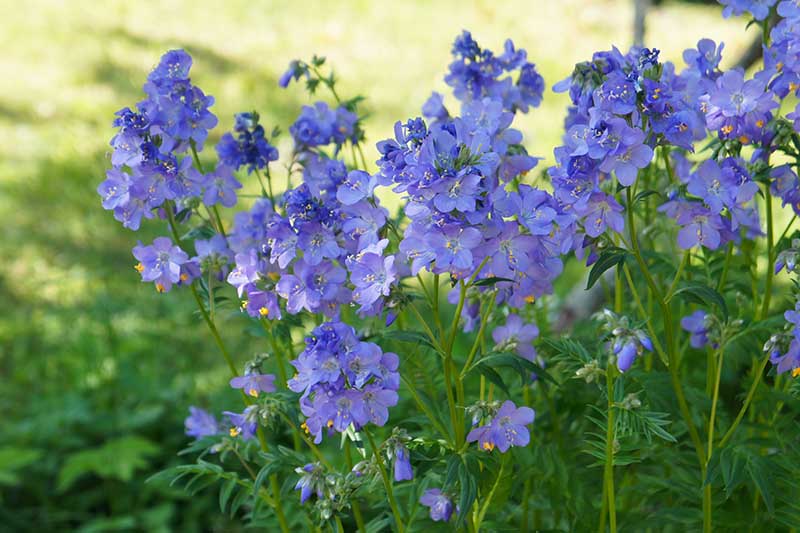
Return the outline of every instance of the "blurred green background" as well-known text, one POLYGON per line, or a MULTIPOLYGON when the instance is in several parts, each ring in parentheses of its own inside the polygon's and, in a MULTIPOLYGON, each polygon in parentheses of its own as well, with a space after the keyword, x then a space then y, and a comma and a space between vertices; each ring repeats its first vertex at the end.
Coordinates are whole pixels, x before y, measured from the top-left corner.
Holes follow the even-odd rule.
MULTIPOLYGON (((0 531, 235 530, 240 526, 219 515, 214 490, 189 499, 177 491, 143 482, 151 474, 181 459, 176 455, 186 443, 181 424, 190 403, 220 410, 236 404, 235 396, 226 389, 227 374, 194 311, 188 294, 177 291, 165 298, 137 280, 130 251, 138 238, 147 241, 164 229, 152 220, 137 234, 124 229, 101 206, 95 188, 105 175, 113 111, 140 100, 143 80, 165 50, 182 46, 194 56, 193 81, 218 99, 213 109, 221 123, 209 146, 231 125, 234 112, 257 109, 266 128, 279 124, 285 131, 308 97, 297 85, 281 91, 275 82, 291 59, 325 54, 340 78, 340 94, 367 96, 368 160, 375 160, 374 142, 391 135, 392 122, 414 116, 432 89, 447 92, 443 80, 452 40, 463 29, 469 29, 482 46, 500 50, 506 36, 528 52, 550 86, 570 73, 573 64, 613 44, 626 49, 632 40, 633 2, 628 0, 442 1, 257 2, 119 1, 0 0, 0 220, 0 414, 0 531)), ((662 58, 680 62, 680 52, 704 36, 725 42, 728 63, 739 55, 758 28, 743 31, 743 20, 722 20, 719 6, 665 1, 649 13, 646 44, 662 49, 662 58)), ((547 90, 543 106, 518 122, 531 153, 544 157, 546 166, 559 139, 566 99, 547 90)), ((241 323, 232 315, 223 319, 222 333, 242 361, 260 349, 256 341, 241 336, 241 323)))

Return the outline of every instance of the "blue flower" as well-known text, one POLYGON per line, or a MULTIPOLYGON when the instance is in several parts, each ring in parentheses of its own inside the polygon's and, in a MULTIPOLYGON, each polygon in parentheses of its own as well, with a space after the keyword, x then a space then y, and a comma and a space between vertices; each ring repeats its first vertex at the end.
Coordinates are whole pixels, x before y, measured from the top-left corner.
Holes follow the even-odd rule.
POLYGON ((244 440, 250 440, 256 435, 258 424, 257 418, 258 414, 257 405, 250 405, 244 409, 243 413, 238 413, 227 411, 223 412, 227 417, 230 424, 229 435, 232 437, 240 437, 244 440))
POLYGON ((221 163, 236 170, 244 166, 248 166, 248 172, 252 172, 258 169, 266 168, 269 162, 277 160, 279 155, 278 150, 266 140, 264 128, 258 123, 259 117, 257 113, 240 113, 235 116, 235 123, 234 130, 236 137, 230 133, 225 133, 220 140, 216 147, 221 163))
POLYGON ((230 386, 236 389, 240 389, 251 396, 257 397, 259 392, 266 392, 268 393, 275 392, 276 388, 274 384, 275 376, 271 374, 261 374, 253 373, 235 377, 230 380, 230 386))
POLYGON ((394 454, 395 458, 394 465, 394 479, 396 482, 405 481, 413 480, 413 471, 410 460, 410 455, 408 450, 404 444, 400 443, 394 449, 394 454))
POLYGON ((472 250, 478 246, 482 239, 480 232, 474 228, 462 228, 456 225, 447 225, 440 230, 433 232, 427 236, 426 242, 435 255, 436 261, 435 270, 439 272, 452 271, 452 273, 462 273, 470 271, 473 266, 473 255, 472 250))
POLYGON ((434 521, 441 521, 448 522, 453 514, 455 507, 450 497, 437 488, 432 489, 427 489, 420 498, 420 503, 430 509, 429 514, 430 518, 434 521))
POLYGON ((682 329, 690 333, 690 345, 695 348, 701 348, 709 343, 708 336, 709 327, 707 321, 708 314, 702 310, 698 310, 682 318, 680 322, 682 329))
POLYGON ((190 415, 184 421, 186 435, 198 439, 208 436, 212 436, 219 433, 219 426, 215 417, 208 412, 198 407, 189 406, 190 415))
POLYGON ((534 411, 527 407, 516 407, 512 401, 505 401, 496 413, 489 424, 472 429, 467 436, 467 442, 473 442, 477 441, 480 449, 490 451, 496 447, 501 453, 505 453, 511 446, 527 446, 530 441, 530 435, 526 426, 534 422, 535 415, 534 411))
POLYGON ((171 239, 164 237, 159 237, 154 240, 152 245, 145 246, 140 242, 133 250, 133 255, 139 262, 135 268, 141 275, 143 282, 154 282, 158 292, 168 292, 174 284, 187 283, 191 281, 191 275, 185 268, 190 262, 188 255, 178 246, 173 244, 171 239))

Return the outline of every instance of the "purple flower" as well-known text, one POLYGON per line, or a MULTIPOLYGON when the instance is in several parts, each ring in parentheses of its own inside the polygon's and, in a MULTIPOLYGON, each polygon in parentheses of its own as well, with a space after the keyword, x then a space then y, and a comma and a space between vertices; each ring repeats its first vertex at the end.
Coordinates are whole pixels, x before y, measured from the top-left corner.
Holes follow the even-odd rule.
POLYGON ((739 70, 732 70, 724 73, 717 82, 717 90, 711 94, 709 102, 720 110, 723 115, 727 117, 742 116, 751 111, 755 110, 759 103, 759 98, 764 95, 765 84, 757 79, 744 80, 743 72, 739 70))
POLYGON ((441 272, 451 270, 458 272, 468 271, 473 265, 473 257, 472 250, 479 245, 482 239, 479 231, 474 228, 461 228, 456 225, 448 225, 438 231, 429 234, 426 241, 435 255, 436 259, 436 269, 441 272))
POLYGON ((304 426, 317 442, 321 442, 323 430, 343 432, 353 423, 357 429, 371 422, 377 425, 384 425, 388 419, 388 408, 396 404, 398 399, 399 378, 396 355, 388 353, 384 354, 377 344, 359 341, 353 328, 340 322, 327 322, 314 329, 306 339, 306 348, 291 363, 298 372, 287 384, 290 390, 302 393, 300 403, 303 414, 307 417, 304 426))
POLYGON ((645 168, 650 162, 653 156, 653 151, 651 147, 643 143, 644 139, 644 133, 637 129, 636 133, 625 147, 620 147, 614 154, 610 154, 604 161, 600 168, 603 172, 609 172, 614 171, 620 184, 624 186, 630 186, 635 182, 639 169, 645 168))
POLYGON ((348 267, 350 271, 350 281, 354 285, 353 300, 358 303, 364 308, 369 308, 382 296, 389 296, 392 285, 397 279, 393 255, 382 257, 382 248, 388 244, 388 240, 383 240, 381 249, 377 249, 379 245, 372 245, 348 262, 348 267))
POLYGON ((397 404, 398 400, 398 393, 394 390, 383 388, 383 384, 370 384, 365 386, 358 402, 353 409, 353 417, 360 426, 363 426, 370 422, 378 426, 384 426, 388 420, 389 416, 388 408, 397 404))
POLYGON ((770 8, 775 5, 778 0, 717 0, 724 6, 723 13, 723 17, 727 18, 733 16, 737 16, 741 15, 746 11, 752 14, 754 19, 760 21, 766 19, 769 14, 770 8))
POLYGON ((212 206, 218 203, 226 207, 231 207, 235 205, 237 201, 236 189, 242 188, 241 183, 234 177, 231 168, 220 164, 215 171, 206 177, 207 185, 203 197, 203 203, 208 206, 212 206))
POLYGON ((702 310, 698 310, 682 318, 680 323, 682 328, 691 334, 690 339, 690 345, 695 348, 699 349, 708 344, 709 340, 707 335, 709 330, 707 323, 707 313, 702 310))
POLYGON ((449 113, 443 103, 443 95, 437 92, 433 92, 423 105, 421 110, 424 117, 429 120, 445 120, 449 118, 449 113))
POLYGON ((724 172, 715 160, 705 160, 698 168, 697 172, 691 175, 687 188, 688 192, 703 199, 714 215, 720 213, 724 207, 731 207, 735 205, 737 185, 731 172, 724 172))
POLYGON ((215 417, 208 412, 198 407, 189 406, 190 415, 184 421, 186 435, 198 439, 208 436, 212 436, 219 433, 219 426, 215 417))
POLYGON ((530 435, 526 426, 534 421, 535 413, 532 409, 525 407, 517 408, 512 401, 505 401, 487 426, 480 426, 470 431, 467 437, 467 442, 477 441, 480 449, 490 451, 497 447, 503 454, 512 446, 527 446, 530 440, 530 435))
POLYGON ((171 239, 164 237, 159 237, 154 240, 152 245, 145 246, 140 243, 133 250, 133 255, 139 262, 135 268, 141 275, 142 281, 155 283, 158 292, 168 292, 174 284, 190 281, 188 274, 182 270, 183 266, 189 262, 189 256, 178 246, 174 245, 171 239))
POLYGON ((223 235, 217 234, 207 240, 203 239, 197 239, 194 243, 197 254, 197 260, 204 271, 218 274, 218 279, 222 280, 226 277, 229 265, 233 258, 233 254, 228 247, 226 238, 223 235))
POLYGON ((720 246, 722 237, 720 232, 723 228, 722 222, 719 216, 698 205, 694 205, 682 211, 678 216, 678 223, 684 227, 679 230, 677 244, 683 249, 690 249, 695 246, 699 245, 704 246, 712 250, 720 246))
POLYGON ((495 328, 492 334, 493 339, 498 346, 516 351, 522 357, 530 361, 535 361, 536 355, 536 351, 531 342, 538 337, 539 331, 536 325, 532 324, 523 324, 522 318, 515 314, 510 314, 506 320, 506 324, 495 328))
POLYGON ((454 506, 450 498, 439 489, 435 488, 426 490, 420 498, 420 503, 430 509, 429 516, 434 521, 441 521, 448 522, 454 511, 454 506))
POLYGON ((325 258, 332 259, 336 259, 341 255, 343 251, 339 246, 337 242, 336 236, 332 230, 322 225, 314 223, 310 223, 303 226, 298 238, 298 247, 304 251, 303 258, 308 265, 314 266, 320 264, 325 258))
POLYGON ((372 177, 366 172, 359 170, 353 170, 348 173, 346 178, 339 186, 336 193, 336 197, 343 205, 353 205, 359 201, 372 196, 376 181, 374 177, 372 177))
POLYGON ((257 419, 257 405, 250 405, 244 409, 243 413, 237 413, 228 411, 222 412, 227 416, 231 426, 229 433, 231 437, 235 437, 239 436, 244 440, 252 439, 256 433, 258 424, 257 419))
POLYGON ((300 478, 295 486, 295 490, 301 490, 300 498, 301 504, 305 503, 312 494, 316 494, 317 498, 323 498, 324 492, 325 476, 318 464, 310 463, 301 468, 297 468, 296 472, 300 474, 300 478))
POLYGON ((624 228, 624 217, 620 214, 624 208, 612 197, 600 192, 596 192, 591 195, 587 204, 576 211, 584 218, 584 227, 587 235, 591 237, 598 237, 609 228, 618 233, 622 232, 624 228))
POLYGON ((251 396, 257 397, 259 392, 264 392, 268 393, 275 392, 276 388, 274 384, 275 376, 271 374, 245 374, 247 375, 234 377, 230 381, 230 386, 236 389, 241 389, 251 396))
POLYGON ((259 123, 259 117, 257 113, 239 113, 235 117, 234 135, 230 133, 225 133, 220 140, 216 147, 221 163, 235 170, 248 165, 248 173, 266 167, 269 162, 277 160, 279 155, 277 149, 266 140, 264 128, 259 123))
POLYGON ((446 213, 455 210, 462 212, 474 211, 477 197, 479 190, 479 184, 481 180, 481 176, 474 174, 469 174, 462 177, 453 177, 446 181, 441 183, 440 188, 445 189, 436 194, 433 199, 434 206, 441 212, 446 213))
POLYGON ((394 466, 394 479, 396 482, 405 481, 413 480, 413 472, 410 460, 409 452, 404 444, 398 444, 394 450, 395 459, 394 466))

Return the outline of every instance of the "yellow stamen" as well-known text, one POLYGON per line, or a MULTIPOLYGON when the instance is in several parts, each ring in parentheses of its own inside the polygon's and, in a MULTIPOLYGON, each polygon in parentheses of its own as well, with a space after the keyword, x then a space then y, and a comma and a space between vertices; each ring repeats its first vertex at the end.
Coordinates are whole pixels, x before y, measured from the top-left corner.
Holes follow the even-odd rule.
POLYGON ((162 283, 156 283, 156 288, 157 292, 162 293, 164 293, 166 289, 162 283))
POLYGON ((144 268, 145 267, 141 264, 143 263, 137 263, 134 267, 135 270, 140 273, 143 272, 144 268))
POLYGON ((488 442, 484 442, 482 448, 487 451, 492 451, 494 448, 496 446, 492 443, 488 442))
POLYGON ((268 316, 269 312, 268 308, 266 307, 261 307, 259 310, 259 314, 263 317, 264 317, 268 316))
POLYGON ((755 123, 758 128, 762 128, 764 125, 764 121, 760 119, 755 122, 755 123))
POLYGON ((331 418, 329 421, 328 419, 327 426, 328 428, 332 428, 334 424, 334 422, 331 418))
POLYGON ((533 304, 535 301, 535 296, 531 295, 527 296, 525 298, 526 303, 533 304))
POLYGON ((792 377, 795 378, 799 376, 800 376, 800 367, 796 368, 795 367, 792 371, 792 377))
POLYGON ((251 396, 256 397, 258 396, 258 392, 257 389, 253 388, 251 388, 248 392, 251 396))
POLYGON ((187 274, 183 273, 180 275, 180 279, 182 282, 186 282, 189 279, 187 274))
POLYGON ((244 310, 245 310, 248 304, 248 302, 247 300, 243 300, 241 303, 241 309, 244 310))
POLYGON ((309 434, 310 432, 306 423, 307 422, 303 422, 300 427, 303 429, 306 434, 309 434))
POLYGON ((230 427, 229 433, 231 437, 236 437, 240 434, 241 430, 237 427, 232 427, 231 429, 230 427))
POLYGON ((739 141, 743 144, 746 144, 750 142, 749 137, 745 136, 747 135, 743 135, 739 137, 739 141))
POLYGON ((726 135, 728 135, 733 131, 733 127, 730 125, 726 125, 721 128, 721 132, 726 135))

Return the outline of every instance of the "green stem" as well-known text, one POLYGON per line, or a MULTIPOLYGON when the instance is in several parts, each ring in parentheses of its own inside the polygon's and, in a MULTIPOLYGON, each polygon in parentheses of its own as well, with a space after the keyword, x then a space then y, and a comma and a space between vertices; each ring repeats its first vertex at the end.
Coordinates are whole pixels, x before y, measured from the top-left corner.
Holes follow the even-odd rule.
MULTIPOLYGON (((359 533, 366 533, 366 528, 363 516, 358 503, 354 498, 351 498, 350 502, 359 533)), ((349 470, 352 471, 353 467, 353 463, 351 453, 350 439, 345 439, 344 445, 346 462, 349 470)))
MULTIPOLYGON (((444 371, 448 405, 452 424, 454 429, 456 446, 460 446, 464 438, 462 424, 458 416, 454 397, 452 389, 455 384, 457 391, 460 387, 454 382, 453 370, 454 366, 452 355, 457 332, 457 328, 466 297, 467 286, 462 279, 459 282, 459 299, 452 322, 449 338, 446 344, 446 350, 444 362, 444 371)), ((461 378, 456 377, 456 382, 461 378)))
POLYGON ((480 344, 480 340, 483 335, 494 306, 495 301, 495 297, 490 297, 485 309, 481 315, 481 323, 475 340, 459 375, 459 381, 463 380, 466 374, 470 369, 472 363, 478 351, 480 344))
MULTIPOLYGON (((709 421, 706 464, 705 468, 707 471, 714 447, 714 435, 716 416, 716 412, 719 396, 719 390, 723 361, 724 351, 721 346, 718 350, 718 358, 711 358, 715 362, 716 370, 716 375, 713 390, 712 406, 709 421)), ((713 509, 712 500, 712 488, 710 483, 706 483, 704 487, 703 498, 703 527, 704 533, 710 533, 712 530, 712 513, 713 509)))
POLYGON ((732 425, 724 435, 718 447, 723 448, 728 442, 734 433, 748 409, 757 388, 760 383, 766 366, 770 359, 769 353, 762 360, 762 361, 756 372, 753 383, 748 391, 745 401, 732 425))
POLYGON ((705 463, 705 456, 702 443, 698 432, 692 420, 682 387, 679 371, 678 356, 675 349, 675 338, 671 308, 664 298, 650 273, 639 248, 635 224, 635 217, 632 208, 632 196, 631 189, 627 187, 627 213, 632 251, 648 286, 659 306, 662 314, 666 340, 666 350, 668 358, 672 385, 678 402, 679 408, 695 448, 699 463, 704 471, 705 463))
POLYGON ((310 438, 297 427, 296 423, 291 420, 285 412, 278 411, 279 416, 301 440, 303 440, 320 463, 328 468, 332 468, 332 466, 316 445, 310 439, 310 438))
MULTIPOLYGON (((225 346, 213 321, 206 310, 194 284, 192 282, 189 286, 202 316, 228 366, 232 376, 235 377, 239 375, 233 360, 225 346)), ((282 532, 287 533, 290 531, 283 511, 280 495, 280 487, 277 479, 277 475, 274 474, 269 477, 270 485, 270 489, 273 495, 274 510, 282 532)), ((170 228, 178 246, 181 246, 181 240, 177 232, 177 230, 172 212, 171 206, 168 206, 167 213, 170 228)), ((262 451, 268 452, 268 446, 264 436, 262 427, 258 425, 257 432, 258 438, 262 451)), ((245 404, 250 405, 251 401, 243 392, 242 394, 245 404)))
POLYGON ((629 287, 642 320, 644 320, 655 349, 665 366, 669 367, 667 357, 660 342, 652 324, 652 315, 646 311, 643 305, 639 294, 633 281, 629 268, 624 264, 623 269, 629 287))
POLYGON ((368 429, 365 427, 361 429, 367 437, 377 462, 387 495, 392 513, 399 533, 403 533, 404 528, 400 513, 394 496, 391 482, 388 476, 384 461, 379 449, 376 445, 372 436, 368 429))
POLYGON ((614 388, 613 367, 609 364, 606 370, 607 393, 608 399, 607 406, 608 410, 607 417, 606 448, 606 452, 604 474, 604 479, 605 491, 607 495, 609 524, 610 533, 616 533, 617 529, 616 522, 616 514, 613 465, 614 457, 614 452, 613 448, 614 444, 614 388))
POLYGON ((484 518, 495 493, 500 483, 506 464, 505 456, 503 456, 500 469, 493 485, 478 513, 477 519, 475 522, 474 527, 476 531, 480 531, 480 526, 484 518))
POLYGON ((712 455, 713 449, 715 426, 717 404, 718 404, 720 382, 721 376, 721 372, 723 364, 724 351, 721 346, 718 350, 718 356, 716 359, 716 374, 713 395, 711 412, 709 422, 709 428, 707 448, 707 460, 710 460, 712 455))
POLYGON ((768 261, 764 293, 764 297, 760 312, 757 316, 756 321, 768 315, 771 297, 772 287, 772 283, 774 275, 774 267, 775 255, 773 252, 773 245, 774 229, 772 205, 772 198, 769 186, 765 187, 765 199, 767 226, 767 253, 768 261))
POLYGON ((680 280, 690 255, 690 251, 688 249, 684 254, 678 269, 672 282, 669 288, 666 293, 665 299, 669 301, 677 287, 677 285, 680 280))
POLYGON ((416 388, 411 380, 410 380, 401 373, 401 379, 405 384, 411 393, 414 400, 417 405, 441 434, 445 438, 449 440, 451 437, 438 418, 434 414, 429 405, 422 401, 416 388))
POLYGON ((734 243, 730 242, 728 245, 721 275, 717 285, 717 291, 719 292, 723 291, 726 282, 729 269, 730 262, 732 258, 733 253, 733 249, 734 243))

